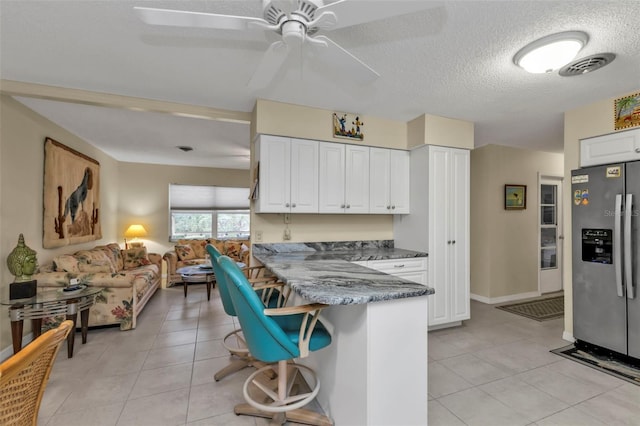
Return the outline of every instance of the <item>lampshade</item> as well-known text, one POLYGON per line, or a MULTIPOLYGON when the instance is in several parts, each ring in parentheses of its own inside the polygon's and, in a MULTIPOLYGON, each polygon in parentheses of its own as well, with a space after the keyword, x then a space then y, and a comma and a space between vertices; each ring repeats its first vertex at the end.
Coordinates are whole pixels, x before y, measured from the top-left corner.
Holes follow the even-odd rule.
POLYGON ((147 236, 147 232, 145 228, 140 224, 134 224, 129 226, 124 235, 127 238, 136 238, 143 237, 147 236))
POLYGON ((575 58, 578 53, 586 44, 588 40, 588 35, 580 31, 568 31, 547 36, 537 40, 529 44, 516 53, 513 59, 514 63, 531 73, 547 73, 559 69, 575 58))

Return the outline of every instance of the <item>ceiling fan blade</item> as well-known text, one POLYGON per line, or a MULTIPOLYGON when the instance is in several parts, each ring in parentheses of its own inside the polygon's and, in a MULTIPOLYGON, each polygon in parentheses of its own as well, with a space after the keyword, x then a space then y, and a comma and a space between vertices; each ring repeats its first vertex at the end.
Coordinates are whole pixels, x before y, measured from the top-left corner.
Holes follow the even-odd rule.
POLYGON ((252 89, 259 89, 267 86, 275 77, 290 53, 290 50, 284 42, 280 41, 273 42, 263 56, 261 61, 247 86, 252 89))
POLYGON ((337 24, 332 27, 331 30, 338 29, 392 17, 427 9, 433 7, 432 2, 414 0, 408 1, 388 0, 370 1, 340 0, 320 7, 315 11, 316 15, 323 12, 328 11, 334 12, 338 18, 337 24))
POLYGON ((238 16, 175 10, 140 7, 134 7, 134 9, 142 21, 148 24, 155 25, 206 28, 233 30, 248 30, 262 28, 252 24, 257 23, 261 25, 270 25, 264 19, 253 17, 238 16))
POLYGON ((315 53, 323 57, 326 63, 339 68, 355 81, 361 84, 365 84, 370 83, 377 79, 380 75, 374 70, 366 64, 326 36, 316 36, 312 38, 316 41, 308 44, 315 47, 315 53), (324 42, 327 46, 321 46, 324 42))

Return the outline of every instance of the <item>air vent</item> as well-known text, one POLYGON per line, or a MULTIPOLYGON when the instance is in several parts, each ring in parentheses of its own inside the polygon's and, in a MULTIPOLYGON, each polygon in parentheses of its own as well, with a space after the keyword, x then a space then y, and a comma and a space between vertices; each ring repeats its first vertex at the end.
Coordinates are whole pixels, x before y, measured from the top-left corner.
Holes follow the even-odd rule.
POLYGON ((567 65, 560 69, 559 75, 567 77, 585 74, 599 69, 611 63, 616 57, 614 53, 601 53, 582 58, 567 65))

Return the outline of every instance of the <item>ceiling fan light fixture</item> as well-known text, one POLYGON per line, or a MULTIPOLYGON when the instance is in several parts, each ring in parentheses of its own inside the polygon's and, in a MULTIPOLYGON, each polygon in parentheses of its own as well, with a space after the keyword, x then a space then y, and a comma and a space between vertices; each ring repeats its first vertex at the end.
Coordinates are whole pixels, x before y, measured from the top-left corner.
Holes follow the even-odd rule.
POLYGON ((282 34, 282 38, 285 44, 289 47, 296 47, 301 45, 304 41, 306 32, 306 28, 304 24, 294 19, 292 19, 283 23, 281 27, 282 34))
POLYGON ((530 73, 548 73, 559 69, 573 60, 581 49, 588 43, 588 35, 581 31, 568 31, 550 35, 539 39, 527 45, 518 51, 513 59, 514 63, 530 73))

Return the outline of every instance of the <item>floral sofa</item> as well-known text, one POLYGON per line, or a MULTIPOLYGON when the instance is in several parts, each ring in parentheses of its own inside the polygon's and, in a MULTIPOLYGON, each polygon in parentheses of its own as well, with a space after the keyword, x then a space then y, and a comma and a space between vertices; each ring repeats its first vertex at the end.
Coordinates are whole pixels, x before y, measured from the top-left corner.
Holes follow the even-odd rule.
POLYGON ((177 283, 181 283, 182 279, 177 270, 183 267, 188 266, 197 265, 210 262, 205 248, 207 244, 213 244, 224 256, 225 254, 244 266, 248 265, 250 252, 249 248, 250 244, 249 240, 229 240, 207 239, 184 239, 177 241, 174 249, 166 252, 163 257, 167 264, 167 287, 171 286, 177 283))
POLYGON ((37 282, 38 292, 66 287, 72 278, 77 278, 80 284, 96 287, 102 287, 103 291, 97 296, 96 304, 90 308, 88 326, 119 324, 121 330, 135 329, 137 317, 160 285, 162 257, 158 254, 152 253, 147 254, 146 247, 141 247, 121 250, 117 243, 111 243, 106 245, 79 251, 72 255, 60 255, 53 259, 52 263, 41 268, 34 278, 37 282))

